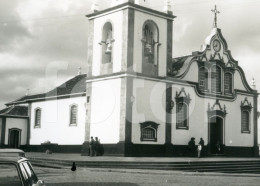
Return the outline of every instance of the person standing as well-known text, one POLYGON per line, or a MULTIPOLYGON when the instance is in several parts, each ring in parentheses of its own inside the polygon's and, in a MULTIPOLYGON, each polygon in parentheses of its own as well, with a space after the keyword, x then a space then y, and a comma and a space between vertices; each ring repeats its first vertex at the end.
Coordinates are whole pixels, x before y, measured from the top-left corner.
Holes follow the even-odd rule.
POLYGON ((196 138, 192 137, 188 144, 189 152, 192 157, 196 156, 196 150, 195 139, 196 138))
POLYGON ((95 156, 99 156, 100 154, 100 143, 98 137, 95 137, 94 146, 94 152, 95 156))
POLYGON ((205 154, 204 149, 205 151, 204 146, 204 141, 202 137, 201 136, 199 144, 201 145, 201 156, 203 156, 205 155, 204 152, 205 154))
POLYGON ((90 152, 90 156, 94 156, 94 139, 91 135, 91 139, 89 145, 90 152))

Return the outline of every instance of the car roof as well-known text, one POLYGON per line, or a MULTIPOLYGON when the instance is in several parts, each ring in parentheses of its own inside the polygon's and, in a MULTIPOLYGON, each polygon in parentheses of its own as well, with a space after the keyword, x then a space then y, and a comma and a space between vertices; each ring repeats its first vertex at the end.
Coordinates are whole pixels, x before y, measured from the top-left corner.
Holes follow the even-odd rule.
POLYGON ((19 149, 0 149, 0 153, 22 153, 20 152, 24 153, 24 151, 19 149))
POLYGON ((28 159, 21 157, 17 157, 19 156, 15 157, 0 157, 0 163, 1 163, 5 162, 4 163, 8 162, 11 163, 9 162, 14 163, 19 163, 23 161, 28 161, 28 159))

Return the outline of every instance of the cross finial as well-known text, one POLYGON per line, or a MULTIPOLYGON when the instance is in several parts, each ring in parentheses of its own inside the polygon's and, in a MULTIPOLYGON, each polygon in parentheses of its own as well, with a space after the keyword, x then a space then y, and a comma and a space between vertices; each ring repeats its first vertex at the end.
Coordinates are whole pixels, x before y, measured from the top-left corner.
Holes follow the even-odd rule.
POLYGON ((217 28, 217 14, 221 13, 217 10, 217 6, 215 4, 215 9, 210 10, 215 14, 215 16, 213 26, 213 28, 217 28))
POLYGON ((79 67, 78 68, 78 75, 81 75, 81 69, 83 68, 79 67))

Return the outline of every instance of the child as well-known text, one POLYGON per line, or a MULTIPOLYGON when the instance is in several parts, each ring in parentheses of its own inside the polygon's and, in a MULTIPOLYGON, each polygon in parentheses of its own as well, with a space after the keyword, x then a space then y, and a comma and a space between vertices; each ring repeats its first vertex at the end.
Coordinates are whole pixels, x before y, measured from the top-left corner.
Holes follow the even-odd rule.
POLYGON ((198 158, 202 157, 201 156, 201 152, 202 148, 201 144, 198 144, 197 150, 198 152, 198 158))

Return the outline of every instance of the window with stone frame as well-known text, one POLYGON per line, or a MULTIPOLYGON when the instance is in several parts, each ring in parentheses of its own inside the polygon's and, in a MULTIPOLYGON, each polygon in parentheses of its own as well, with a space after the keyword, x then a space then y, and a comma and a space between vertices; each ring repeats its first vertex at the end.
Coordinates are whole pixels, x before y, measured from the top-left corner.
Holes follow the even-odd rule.
POLYGON ((199 70, 199 87, 201 91, 207 91, 208 89, 208 69, 204 67, 201 67, 199 70))
POLYGON ((37 128, 41 127, 41 109, 39 108, 38 107, 35 111, 35 122, 34 127, 37 128))
POLYGON ((247 98, 244 98, 246 99, 242 102, 241 100, 241 133, 250 133, 250 118, 252 107, 247 98))
POLYGON ((147 122, 140 123, 141 132, 141 136, 140 141, 152 141, 156 142, 157 140, 157 131, 159 124, 156 123, 151 121, 147 121, 147 122))
POLYGON ((232 94, 232 82, 233 84, 232 74, 230 73, 225 73, 224 82, 224 90, 225 94, 232 94))
POLYGON ((143 46, 143 61, 144 63, 148 63, 156 65, 158 64, 158 60, 159 48, 158 49, 159 43, 159 31, 157 26, 153 21, 149 20, 147 21, 146 21, 143 27, 143 36, 142 40, 143 46))
POLYGON ((188 130, 189 128, 189 104, 191 100, 190 97, 190 95, 185 92, 184 88, 182 88, 180 92, 176 92, 176 98, 175 96, 176 104, 176 129, 184 129, 188 130))
POLYGON ((78 108, 77 110, 77 105, 74 105, 70 106, 70 125, 77 125, 77 112, 78 108))
POLYGON ((242 116, 241 123, 242 121, 241 126, 241 131, 244 132, 249 132, 249 114, 250 116, 249 111, 245 110, 243 112, 242 110, 242 114, 241 118, 242 116))
POLYGON ((211 91, 214 92, 221 92, 221 68, 218 66, 214 65, 211 69, 211 91))

